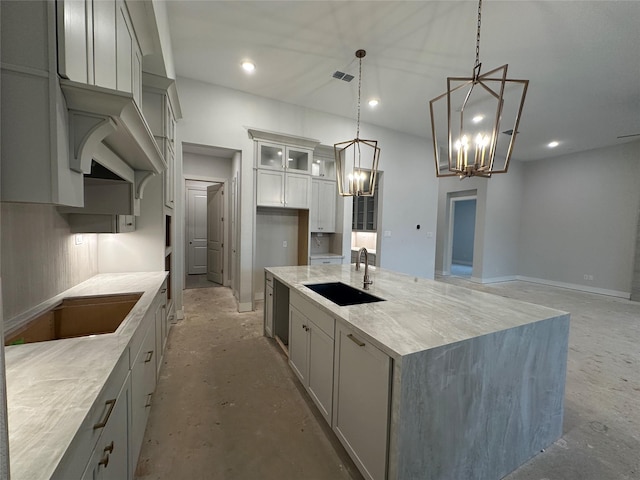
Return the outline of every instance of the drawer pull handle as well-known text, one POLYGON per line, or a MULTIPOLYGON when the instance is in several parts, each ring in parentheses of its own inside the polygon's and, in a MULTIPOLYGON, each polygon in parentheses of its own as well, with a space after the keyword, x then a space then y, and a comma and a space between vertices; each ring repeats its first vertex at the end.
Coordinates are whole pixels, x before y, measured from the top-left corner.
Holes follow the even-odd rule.
POLYGON ((161 294, 162 294, 166 293, 167 289, 165 288, 161 290, 161 294))
POLYGON ((112 399, 105 402, 105 406, 109 406, 105 416, 104 420, 94 425, 93 427, 94 431, 96 429, 104 428, 106 425, 114 408, 116 401, 116 399, 112 399))
POLYGON ((356 338, 353 334, 349 334, 346 336, 350 339, 360 347, 366 346, 365 345, 365 343, 356 338))
POLYGON ((151 405, 152 393, 149 393, 147 396, 147 401, 144 408, 152 406, 151 405))
POLYGON ((151 360, 153 356, 153 351, 148 351, 147 353, 147 357, 145 358, 144 363, 149 363, 151 360))
POLYGON ((112 441, 111 440, 110 444, 105 447, 103 451, 105 452, 112 453, 114 448, 114 442, 112 441))
POLYGON ((109 461, 110 454, 106 452, 99 462, 98 466, 102 465, 106 468, 107 468, 109 461))

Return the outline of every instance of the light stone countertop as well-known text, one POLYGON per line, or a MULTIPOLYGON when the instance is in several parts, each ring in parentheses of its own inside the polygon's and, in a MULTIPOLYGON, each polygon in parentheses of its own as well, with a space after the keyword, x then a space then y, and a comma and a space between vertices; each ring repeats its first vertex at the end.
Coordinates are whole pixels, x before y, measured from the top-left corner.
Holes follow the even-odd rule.
POLYGON ((472 290, 432 280, 410 276, 375 267, 368 267, 373 283, 367 292, 386 301, 341 307, 304 286, 306 284, 333 282, 341 282, 362 290, 364 266, 357 272, 354 265, 315 265, 294 267, 270 267, 266 268, 275 278, 304 296, 337 319, 345 322, 396 360, 410 354, 539 321, 566 315, 568 313, 545 307, 472 290))
POLYGON ((99 274, 32 309, 30 313, 45 311, 66 297, 126 293, 144 293, 115 332, 91 337, 73 338, 5 347, 11 480, 32 480, 49 479, 72 442, 76 433, 121 357, 127 354, 129 342, 151 305, 167 276, 167 272, 151 272, 147 273, 99 274))

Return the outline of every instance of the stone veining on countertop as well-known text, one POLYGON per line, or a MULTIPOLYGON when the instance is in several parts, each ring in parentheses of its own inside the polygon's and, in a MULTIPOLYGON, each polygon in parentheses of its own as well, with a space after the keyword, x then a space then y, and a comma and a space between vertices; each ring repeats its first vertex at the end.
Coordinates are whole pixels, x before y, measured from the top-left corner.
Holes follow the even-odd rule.
POLYGON ((11 475, 13 480, 49 479, 66 451, 72 443, 75 435, 90 409, 121 357, 128 353, 127 346, 153 302, 166 277, 166 272, 144 273, 104 274, 97 275, 38 306, 55 305, 64 297, 143 292, 141 297, 122 323, 114 333, 89 337, 73 338, 6 347, 7 400, 8 409, 11 475))
POLYGON ((304 286, 312 283, 341 282, 362 290, 363 271, 355 271, 354 265, 301 266, 303 267, 273 267, 267 268, 275 277, 291 288, 296 289, 334 317, 347 322, 397 360, 402 356, 537 321, 567 315, 563 312, 537 305, 488 294, 427 279, 419 278, 370 266, 370 275, 374 281, 367 293, 386 299, 381 302, 341 307, 304 286))

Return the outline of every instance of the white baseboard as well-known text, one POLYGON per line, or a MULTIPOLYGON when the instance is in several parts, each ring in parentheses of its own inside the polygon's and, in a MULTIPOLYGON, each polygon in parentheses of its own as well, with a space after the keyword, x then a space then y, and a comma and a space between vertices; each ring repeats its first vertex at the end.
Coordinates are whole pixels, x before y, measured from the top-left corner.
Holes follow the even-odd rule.
POLYGON ((630 292, 619 291, 587 286, 578 284, 574 284, 565 282, 561 282, 543 279, 533 277, 521 276, 517 275, 515 280, 519 280, 534 283, 552 286, 574 290, 610 296, 628 299, 630 298, 630 292))
POLYGON ((248 312, 253 311, 252 304, 251 302, 241 302, 239 303, 238 304, 238 310, 240 313, 244 312, 248 312))
POLYGON ((177 320, 181 320, 184 319, 184 310, 182 309, 178 310, 176 310, 175 315, 177 320))
POLYGON ((489 278, 485 278, 471 277, 470 280, 477 283, 484 284, 488 284, 505 282, 517 280, 517 276, 513 275, 496 277, 489 278))

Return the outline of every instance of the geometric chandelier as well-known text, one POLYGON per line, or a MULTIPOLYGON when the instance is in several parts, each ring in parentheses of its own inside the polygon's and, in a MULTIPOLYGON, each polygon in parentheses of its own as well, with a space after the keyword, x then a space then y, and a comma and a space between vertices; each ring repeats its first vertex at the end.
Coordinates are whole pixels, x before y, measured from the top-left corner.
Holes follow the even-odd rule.
POLYGON ((355 54, 359 61, 358 95, 356 137, 352 140, 336 143, 334 147, 338 192, 340 196, 374 196, 380 151, 376 140, 365 140, 360 138, 360 119, 362 64, 362 59, 366 54, 366 50, 358 49, 355 54))
POLYGON ((489 177, 494 174, 507 172, 516 137, 529 80, 507 79, 507 64, 481 74, 481 63, 479 59, 482 0, 479 0, 476 42, 476 59, 471 77, 447 77, 447 91, 430 101, 430 112, 437 177, 458 176, 462 178, 474 176, 489 177))

